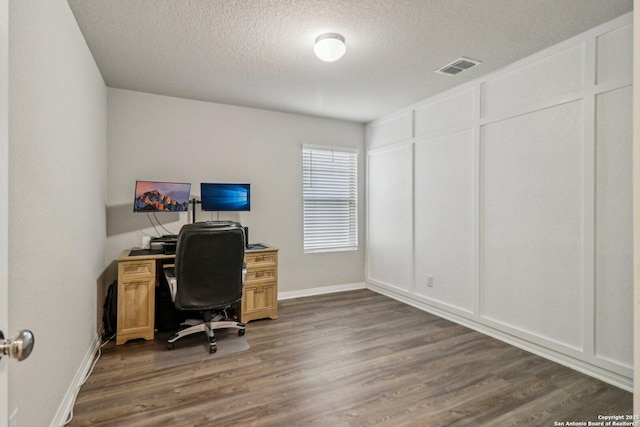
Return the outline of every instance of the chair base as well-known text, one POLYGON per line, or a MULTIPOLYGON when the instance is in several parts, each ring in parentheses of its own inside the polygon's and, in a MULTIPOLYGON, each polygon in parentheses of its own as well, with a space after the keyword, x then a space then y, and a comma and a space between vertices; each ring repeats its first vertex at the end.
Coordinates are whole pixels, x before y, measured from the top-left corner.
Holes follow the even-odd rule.
POLYGON ((217 317, 208 322, 188 320, 181 325, 190 326, 185 329, 179 331, 168 338, 168 347, 171 351, 174 347, 174 342, 183 337, 197 333, 202 332, 206 333, 209 340, 209 349, 210 353, 215 353, 217 350, 216 341, 214 331, 217 329, 225 329, 229 328, 238 330, 238 335, 243 336, 245 333, 245 324, 241 322, 232 320, 221 320, 217 317))

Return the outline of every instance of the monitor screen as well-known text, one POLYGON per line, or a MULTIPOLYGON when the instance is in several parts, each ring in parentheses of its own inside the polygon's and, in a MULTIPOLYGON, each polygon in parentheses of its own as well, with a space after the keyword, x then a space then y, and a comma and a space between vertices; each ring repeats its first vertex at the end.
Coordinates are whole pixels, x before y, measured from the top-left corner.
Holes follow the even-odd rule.
POLYGON ((201 183, 201 203, 203 211, 250 211, 250 184, 214 183, 201 183))
POLYGON ((188 211, 191 183, 185 183, 161 182, 147 181, 137 181, 135 189, 134 212, 175 212, 188 211))

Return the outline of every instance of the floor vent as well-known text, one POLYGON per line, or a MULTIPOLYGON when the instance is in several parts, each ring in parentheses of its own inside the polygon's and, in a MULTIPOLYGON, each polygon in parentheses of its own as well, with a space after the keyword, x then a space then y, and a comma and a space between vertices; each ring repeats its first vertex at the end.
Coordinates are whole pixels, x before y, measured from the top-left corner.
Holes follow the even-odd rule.
POLYGON ((478 61, 462 57, 434 71, 437 73, 451 76, 456 75, 473 67, 481 63, 482 62, 478 61))

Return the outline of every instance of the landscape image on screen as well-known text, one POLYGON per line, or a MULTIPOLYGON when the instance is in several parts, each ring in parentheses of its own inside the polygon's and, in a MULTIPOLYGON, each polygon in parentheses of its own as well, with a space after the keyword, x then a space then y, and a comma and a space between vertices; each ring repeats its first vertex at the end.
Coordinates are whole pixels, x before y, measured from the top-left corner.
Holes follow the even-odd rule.
POLYGON ((156 182, 152 181, 137 181, 135 191, 134 212, 184 212, 188 211, 191 183, 156 182))

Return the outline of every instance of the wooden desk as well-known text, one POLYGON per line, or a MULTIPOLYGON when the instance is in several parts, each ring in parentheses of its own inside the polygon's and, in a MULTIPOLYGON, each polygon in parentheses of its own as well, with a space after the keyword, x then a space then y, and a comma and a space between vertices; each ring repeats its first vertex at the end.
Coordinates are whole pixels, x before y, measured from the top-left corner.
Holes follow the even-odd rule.
MULTIPOLYGON (((163 263, 170 263, 175 259, 175 255, 167 255, 160 253, 151 253, 131 256, 132 248, 122 252, 117 260, 118 264, 118 297, 116 343, 120 345, 131 339, 142 338, 150 340, 154 339, 155 297, 155 289, 158 283, 163 263)), ((277 285, 278 249, 263 244, 264 249, 246 249, 244 258, 247 269, 247 274, 240 306, 239 320, 246 323, 252 320, 266 318, 277 319, 277 285)))

